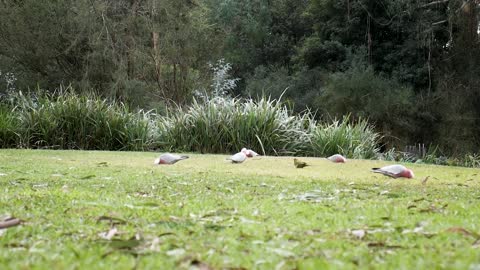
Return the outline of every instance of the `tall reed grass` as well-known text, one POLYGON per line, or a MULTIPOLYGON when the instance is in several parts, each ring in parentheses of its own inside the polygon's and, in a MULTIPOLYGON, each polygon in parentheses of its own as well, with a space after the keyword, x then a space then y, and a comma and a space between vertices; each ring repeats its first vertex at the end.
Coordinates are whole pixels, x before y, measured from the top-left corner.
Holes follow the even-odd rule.
POLYGON ((315 127, 312 132, 311 143, 311 154, 317 156, 329 156, 338 153, 348 157, 355 158, 371 159, 378 156, 381 136, 375 132, 373 127, 364 119, 359 119, 353 123, 348 116, 344 116, 341 120, 335 120, 329 124, 320 124, 315 127))
POLYGON ((292 116, 280 102, 264 98, 256 102, 250 99, 244 100, 221 97, 217 97, 203 102, 196 101, 186 109, 171 113, 168 117, 159 120, 160 129, 163 130, 162 141, 165 147, 182 151, 193 151, 205 153, 226 153, 238 151, 243 147, 247 146, 255 149, 264 154, 295 154, 306 150, 309 140, 309 125, 315 122, 307 115, 301 116, 292 116))
POLYGON ((19 93, 13 96, 13 101, 16 105, 15 113, 20 125, 19 129, 21 147, 36 148, 75 149, 106 150, 149 150, 156 140, 156 134, 150 131, 155 128, 150 114, 143 112, 131 113, 123 103, 111 102, 94 95, 76 95, 70 88, 55 94, 46 94, 26 95, 19 93))
POLYGON ((222 96, 195 101, 189 106, 169 112, 165 117, 149 112, 138 111, 134 113, 124 104, 103 99, 95 95, 77 95, 72 89, 68 88, 53 94, 38 93, 34 94, 24 94, 20 92, 12 95, 0 107, 0 147, 106 150, 147 150, 180 151, 210 153, 232 153, 238 151, 243 147, 249 147, 263 154, 274 155, 302 155, 325 156, 338 153, 357 158, 373 158, 378 151, 379 137, 365 120, 360 120, 354 123, 347 121, 335 121, 331 124, 318 124, 310 113, 294 115, 279 101, 265 98, 255 101, 251 99, 238 99, 222 96))
POLYGON ((20 125, 18 120, 13 112, 13 108, 7 104, 0 103, 0 148, 14 148, 18 146, 19 140, 19 135, 18 133, 20 125))

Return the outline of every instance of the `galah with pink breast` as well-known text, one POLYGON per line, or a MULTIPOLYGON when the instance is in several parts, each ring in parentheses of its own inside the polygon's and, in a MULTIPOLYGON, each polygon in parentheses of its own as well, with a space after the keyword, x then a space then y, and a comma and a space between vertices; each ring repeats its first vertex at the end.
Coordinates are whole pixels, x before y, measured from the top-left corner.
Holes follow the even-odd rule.
POLYGON ((329 160, 335 163, 345 163, 347 161, 346 158, 339 154, 334 154, 336 155, 333 155, 327 158, 329 160))
POLYGON ((179 155, 167 153, 164 154, 160 155, 161 156, 156 159, 155 158, 154 164, 161 165, 170 165, 175 163, 181 160, 188 159, 189 157, 190 156, 183 155, 179 155))
POLYGON ((244 148, 243 149, 242 147, 241 152, 246 153, 244 154, 248 157, 252 157, 259 156, 259 154, 254 151, 250 149, 244 148))
POLYGON ((393 165, 390 165, 379 168, 372 168, 373 173, 378 173, 394 178, 402 178, 400 177, 407 178, 414 178, 414 174, 412 170, 407 168, 402 165, 397 164, 393 165))

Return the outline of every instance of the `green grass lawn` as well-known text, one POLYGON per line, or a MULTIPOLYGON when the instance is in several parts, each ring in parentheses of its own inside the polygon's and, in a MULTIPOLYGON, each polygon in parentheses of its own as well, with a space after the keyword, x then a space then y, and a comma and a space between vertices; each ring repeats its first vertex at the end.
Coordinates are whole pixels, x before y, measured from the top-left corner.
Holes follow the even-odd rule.
POLYGON ((196 269, 458 269, 480 269, 480 239, 480 177, 478 169, 408 164, 415 172, 416 179, 392 179, 370 172, 370 168, 389 164, 382 161, 351 160, 345 164, 334 164, 319 158, 300 158, 312 165, 303 169, 295 169, 292 157, 261 157, 248 160, 242 164, 229 164, 225 155, 191 155, 189 159, 170 166, 155 166, 152 161, 157 157, 156 153, 17 150, 0 150, 0 216, 13 216, 24 221, 21 225, 0 230, 0 264, 2 269, 196 269), (421 183, 429 175, 428 182, 421 183))

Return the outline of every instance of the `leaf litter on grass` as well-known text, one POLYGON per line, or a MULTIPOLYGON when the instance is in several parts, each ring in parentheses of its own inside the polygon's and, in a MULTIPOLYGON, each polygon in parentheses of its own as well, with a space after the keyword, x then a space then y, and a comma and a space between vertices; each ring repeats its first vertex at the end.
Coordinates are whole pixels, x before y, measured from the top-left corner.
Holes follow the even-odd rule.
POLYGON ((111 226, 116 225, 125 224, 128 222, 124 219, 119 217, 103 215, 97 218, 97 222, 100 222, 105 221, 109 222, 111 226))
POLYGON ((305 193, 294 196, 294 198, 290 201, 292 202, 297 201, 312 202, 317 203, 325 201, 334 200, 339 198, 329 193, 324 192, 321 190, 314 190, 305 193))
MULTIPOLYGON (((469 188, 455 185, 464 179, 471 178, 471 170, 439 167, 446 174, 432 176, 439 179, 422 186, 420 180, 430 172, 430 168, 416 164, 420 181, 389 181, 387 185, 383 180, 371 177, 367 172, 354 175, 347 167, 340 178, 328 171, 296 171, 282 170, 265 172, 263 165, 256 169, 254 163, 249 163, 251 170, 227 174, 221 166, 212 167, 209 155, 194 156, 200 161, 186 170, 181 166, 165 167, 164 171, 154 171, 139 161, 132 160, 127 169, 118 170, 117 164, 124 164, 124 155, 120 158, 118 153, 95 153, 97 162, 108 161, 108 167, 96 168, 91 156, 83 157, 84 152, 64 153, 75 157, 76 170, 67 177, 52 179, 51 172, 60 172, 61 162, 54 164, 45 163, 18 185, 4 185, 7 189, 1 198, 9 211, 23 217, 46 217, 51 225, 24 240, 23 248, 14 252, 4 248, 4 253, 20 263, 27 254, 28 247, 37 245, 38 237, 57 239, 49 243, 44 243, 36 250, 46 250, 64 246, 73 239, 81 245, 90 239, 101 246, 101 252, 112 252, 116 254, 99 260, 89 255, 93 267, 101 265, 114 268, 134 256, 140 267, 158 269, 160 263, 169 263, 169 268, 180 267, 183 261, 187 268, 226 269, 230 267, 273 269, 278 266, 283 269, 298 266, 315 254, 320 254, 321 261, 314 261, 305 269, 321 269, 322 265, 341 268, 384 268, 415 267, 416 258, 420 256, 432 267, 465 268, 479 256, 468 251, 480 246, 479 239, 459 232, 445 232, 446 228, 461 226, 472 233, 477 229, 474 218, 478 213, 478 193, 473 187, 479 185, 478 181, 460 182, 469 184, 469 188), (186 252, 178 258, 167 256, 166 252, 181 248, 186 252), (48 183, 52 188, 41 188, 35 191, 29 189, 32 183, 48 183), (347 231, 362 230, 366 233, 361 240, 347 231), (82 227, 78 232, 64 231, 71 224, 82 227), (98 175, 84 182, 73 176, 98 175), (427 232, 452 236, 428 238, 427 232), (83 216, 76 210, 76 206, 93 205, 82 210, 83 216), (61 192, 62 185, 70 186, 71 192, 61 192), (418 226, 423 219, 429 221, 429 226, 418 226), (449 177, 456 171, 462 176, 457 179, 449 177), (103 179, 104 174, 112 176, 115 180, 103 179), (429 209, 432 204, 436 208, 423 212, 418 209, 429 209), (75 211, 63 212, 68 206, 75 211), (100 192, 102 201, 95 201, 100 192), (378 195, 385 189, 390 193, 378 195), (98 193, 98 185, 105 187, 98 193), (413 232, 402 234, 406 229, 413 232), (397 252, 398 246, 405 247, 397 252), (448 202, 448 208, 441 209, 448 202)), ((55 262, 39 259, 45 255, 38 251, 29 256, 42 267, 47 268, 55 262)), ((371 167, 370 161, 353 161, 356 170, 371 167)), ((23 237, 23 229, 9 231, 7 237, 23 237)), ((26 156, 41 160, 43 153, 24 151, 26 156)), ((87 253, 79 249, 77 258, 80 263, 87 253)), ((67 248, 59 253, 66 259, 70 254, 67 248)), ((70 158, 62 156, 64 163, 70 163, 70 158)), ((7 267, 14 268, 15 264, 7 262, 7 267)), ((31 170, 19 166, 20 171, 31 170)))

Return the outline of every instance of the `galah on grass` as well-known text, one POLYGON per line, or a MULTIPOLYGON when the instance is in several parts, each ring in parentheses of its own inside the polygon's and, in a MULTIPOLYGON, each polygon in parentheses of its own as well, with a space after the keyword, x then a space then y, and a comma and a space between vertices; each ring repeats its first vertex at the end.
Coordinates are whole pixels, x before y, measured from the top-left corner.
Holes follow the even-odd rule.
POLYGON ((154 164, 160 165, 161 163, 162 165, 165 164, 170 165, 175 163, 181 160, 188 159, 189 157, 190 156, 183 155, 179 155, 167 153, 160 155, 156 160, 155 158, 154 164))
POLYGON ((241 152, 246 153, 244 154, 248 157, 252 157, 259 156, 259 154, 254 151, 250 149, 244 148, 243 149, 242 147, 241 152))
POLYGON ((237 153, 233 155, 229 158, 227 158, 227 160, 231 160, 233 164, 234 163, 240 163, 244 162, 247 158, 247 157, 246 153, 241 151, 242 152, 237 153))
POLYGON ((390 177, 397 178, 403 177, 406 178, 414 178, 414 174, 412 170, 409 169, 402 165, 396 164, 394 165, 390 165, 379 168, 372 168, 373 173, 379 173, 390 177))
POLYGON ((305 162, 301 161, 296 158, 294 158, 294 164, 296 168, 303 168, 307 166, 310 166, 305 162))
POLYGON ((345 163, 347 161, 346 158, 339 154, 335 154, 327 158, 329 160, 335 163, 345 163))

